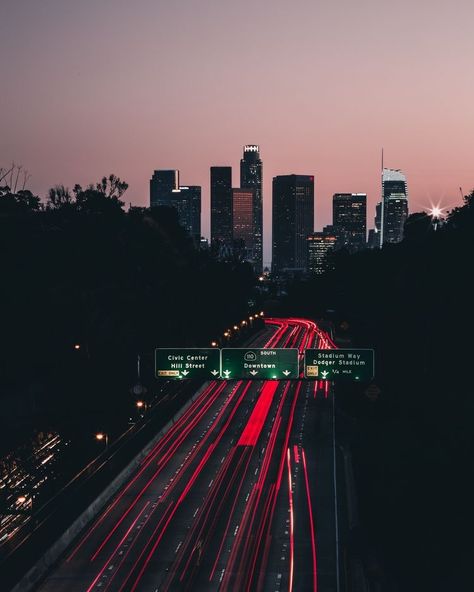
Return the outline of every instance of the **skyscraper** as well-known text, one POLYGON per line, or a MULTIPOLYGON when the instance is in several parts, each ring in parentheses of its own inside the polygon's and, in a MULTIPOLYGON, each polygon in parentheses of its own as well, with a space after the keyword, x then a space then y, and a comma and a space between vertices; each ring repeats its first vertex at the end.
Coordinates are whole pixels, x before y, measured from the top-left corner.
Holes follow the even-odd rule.
POLYGON ((172 198, 172 192, 179 188, 179 170, 155 170, 150 182, 150 207, 169 205, 172 198))
POLYGON ((178 212, 180 224, 185 227, 194 240, 198 245, 201 237, 201 186, 180 186, 178 190, 174 190, 172 194, 172 200, 171 204, 178 212))
POLYGON ((263 263, 263 204, 262 179, 263 167, 258 145, 246 145, 243 149, 243 157, 240 162, 240 188, 254 189, 253 216, 253 244, 248 246, 253 250, 253 261, 255 270, 259 273, 261 272, 263 263))
POLYGON ((273 272, 277 274, 306 271, 307 267, 307 237, 313 233, 314 227, 314 177, 307 175, 288 175, 273 177, 272 208, 273 213, 272 264, 273 272))
POLYGON ((254 211, 255 189, 234 188, 232 191, 233 215, 233 240, 234 248, 239 254, 241 258, 253 263, 255 256, 254 211))
POLYGON ((337 239, 336 235, 325 232, 317 232, 309 236, 307 240, 308 256, 308 272, 314 275, 321 275, 333 267, 331 257, 336 245, 337 239))
POLYGON ((408 202, 406 176, 399 170, 383 168, 382 173, 381 229, 380 239, 382 244, 400 242, 403 238, 404 224, 408 216, 408 202))
POLYGON ((366 206, 367 198, 366 194, 358 193, 337 193, 333 195, 333 225, 337 239, 337 248, 346 248, 350 251, 356 251, 366 246, 366 206))
POLYGON ((210 170, 210 190, 211 212, 211 241, 215 244, 219 244, 230 248, 232 246, 233 238, 232 203, 232 169, 228 166, 213 166, 210 170))
POLYGON ((201 186, 179 186, 179 170, 155 170, 150 183, 150 207, 162 206, 171 207, 177 211, 179 222, 189 233, 198 244, 201 233, 201 186))

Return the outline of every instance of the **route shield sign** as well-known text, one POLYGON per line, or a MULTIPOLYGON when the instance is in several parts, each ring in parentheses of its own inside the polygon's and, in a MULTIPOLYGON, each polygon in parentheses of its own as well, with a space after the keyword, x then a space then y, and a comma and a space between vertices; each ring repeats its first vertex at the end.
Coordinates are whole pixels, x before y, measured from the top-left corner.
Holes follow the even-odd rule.
POLYGON ((221 378, 226 379, 277 379, 281 380, 290 379, 297 379, 299 375, 298 353, 297 349, 276 348, 272 349, 232 348, 226 348, 221 350, 221 378))
POLYGON ((374 377, 374 350, 368 349, 309 349, 305 351, 305 369, 304 374, 306 378, 321 380, 340 381, 338 380, 369 381, 374 377))
POLYGON ((219 378, 220 374, 220 350, 215 348, 209 349, 202 349, 192 348, 188 349, 178 348, 173 349, 167 348, 159 348, 155 350, 155 374, 156 378, 178 379, 188 379, 192 378, 209 379, 219 378))

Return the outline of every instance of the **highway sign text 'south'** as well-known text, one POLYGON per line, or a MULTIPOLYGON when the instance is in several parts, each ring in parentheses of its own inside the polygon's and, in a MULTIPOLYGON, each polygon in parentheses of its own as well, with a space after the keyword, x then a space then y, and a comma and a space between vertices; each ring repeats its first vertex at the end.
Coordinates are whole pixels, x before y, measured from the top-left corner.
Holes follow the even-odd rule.
POLYGON ((210 349, 186 349, 178 348, 174 349, 166 348, 155 349, 155 374, 156 378, 178 379, 188 379, 193 378, 210 379, 219 378, 220 374, 220 351, 214 348, 210 349))
POLYGON ((276 348, 272 349, 226 348, 221 350, 221 377, 225 379, 297 379, 299 374, 298 361, 298 349, 290 349, 276 348))
POLYGON ((309 349, 305 351, 305 378, 335 381, 342 380, 365 381, 370 381, 374 376, 374 350, 368 349, 309 349))

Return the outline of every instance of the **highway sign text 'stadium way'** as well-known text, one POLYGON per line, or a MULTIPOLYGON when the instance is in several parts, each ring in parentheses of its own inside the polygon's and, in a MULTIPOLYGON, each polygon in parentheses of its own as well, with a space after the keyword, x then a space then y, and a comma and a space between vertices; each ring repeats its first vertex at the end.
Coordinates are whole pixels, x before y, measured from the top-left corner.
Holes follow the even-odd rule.
POLYGON ((195 378, 208 379, 219 378, 220 374, 220 353, 219 349, 181 349, 159 348, 155 350, 155 378, 180 379, 187 378, 185 379, 195 378))
POLYGON ((374 350, 368 349, 309 349, 305 351, 305 378, 335 381, 342 380, 365 381, 370 381, 374 376, 374 350))
POLYGON ((299 371, 298 364, 298 350, 278 348, 274 349, 225 348, 221 350, 221 377, 225 379, 294 379, 298 378, 299 371))

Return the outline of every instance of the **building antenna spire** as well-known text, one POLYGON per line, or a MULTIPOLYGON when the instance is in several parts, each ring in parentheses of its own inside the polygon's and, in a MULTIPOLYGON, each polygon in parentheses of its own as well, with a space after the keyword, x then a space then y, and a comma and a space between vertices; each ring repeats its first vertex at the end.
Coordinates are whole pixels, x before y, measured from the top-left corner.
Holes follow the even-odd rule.
POLYGON ((380 231, 380 248, 384 247, 383 246, 384 232, 384 219, 385 215, 384 208, 385 210, 384 197, 383 174, 384 168, 384 150, 382 146, 381 153, 381 208, 380 231))

